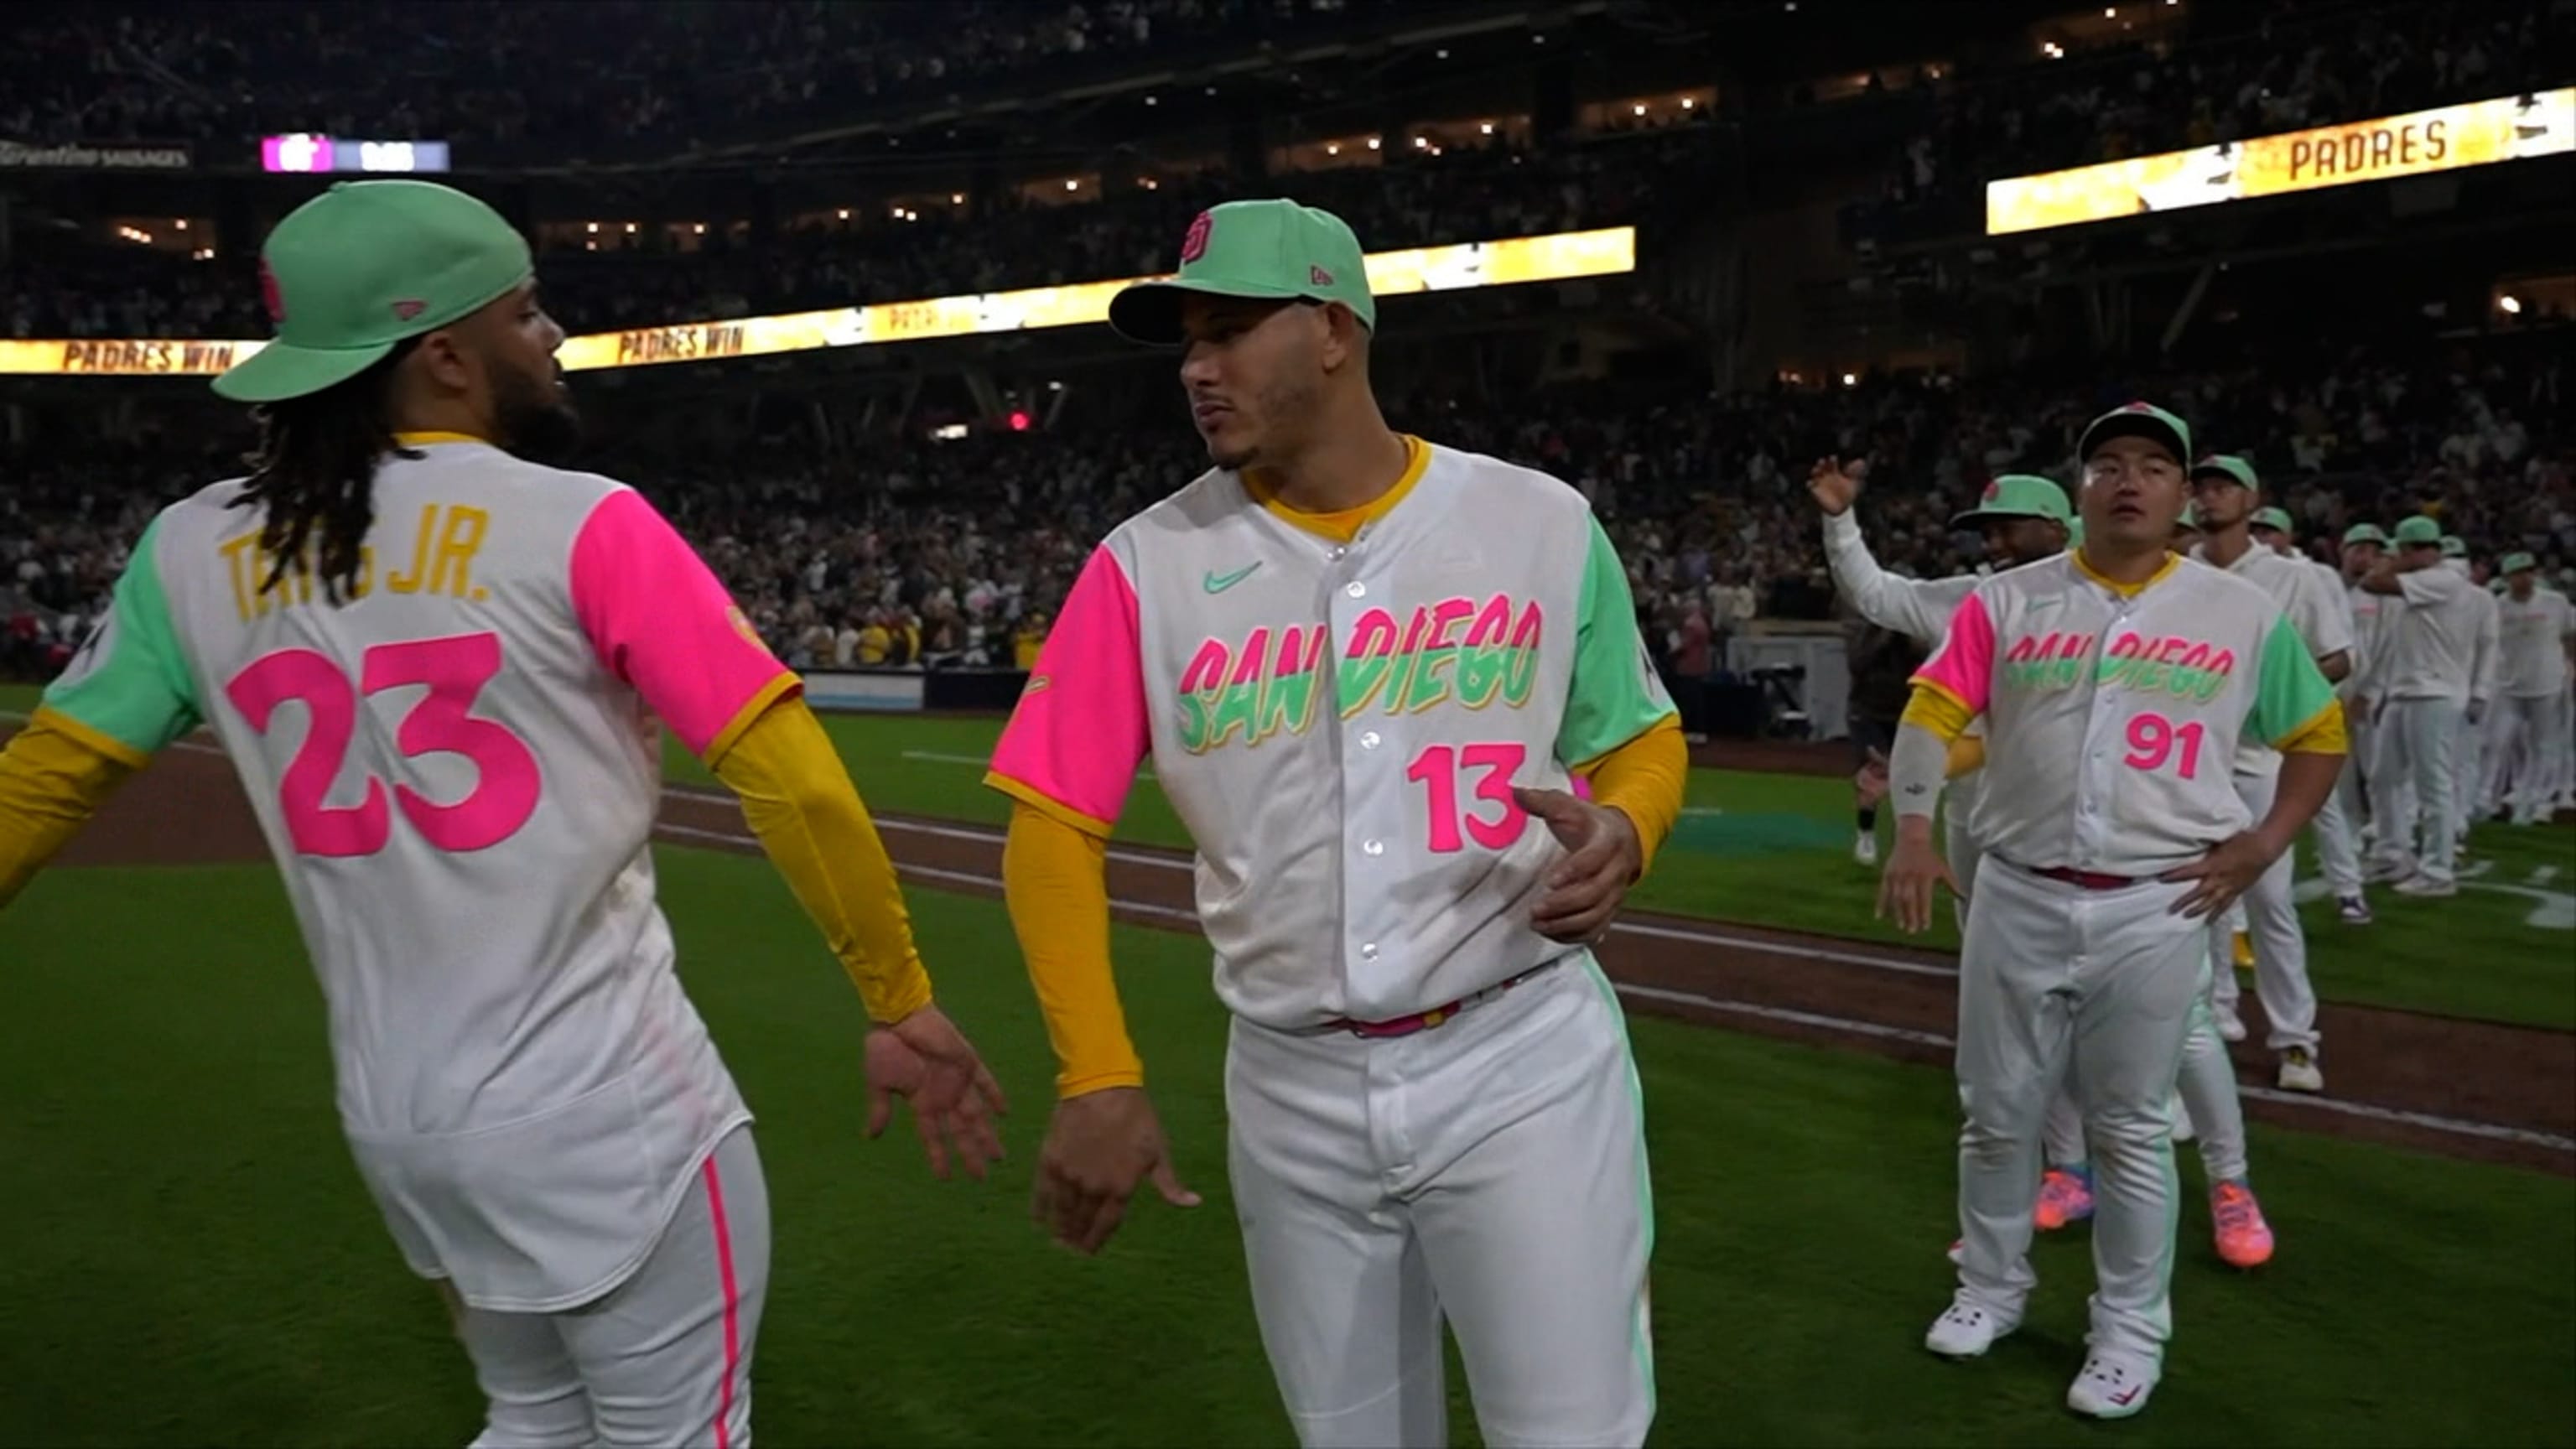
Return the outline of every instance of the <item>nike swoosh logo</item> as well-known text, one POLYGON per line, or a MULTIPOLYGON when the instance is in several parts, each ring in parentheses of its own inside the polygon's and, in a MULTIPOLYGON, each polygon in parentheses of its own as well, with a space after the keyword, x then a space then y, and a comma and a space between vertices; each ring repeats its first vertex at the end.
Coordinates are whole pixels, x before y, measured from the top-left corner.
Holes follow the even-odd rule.
POLYGON ((2116 1406, 2125 1407, 2135 1401, 2143 1390, 2144 1384, 2134 1386, 2122 1393, 2111 1396, 2111 1402, 2116 1406))
POLYGON ((1212 595, 1224 592, 1241 582, 1261 567, 1261 563, 1257 561, 1251 565, 1232 573, 1221 575, 1211 571, 1204 576, 1203 585, 1205 592, 1212 595))

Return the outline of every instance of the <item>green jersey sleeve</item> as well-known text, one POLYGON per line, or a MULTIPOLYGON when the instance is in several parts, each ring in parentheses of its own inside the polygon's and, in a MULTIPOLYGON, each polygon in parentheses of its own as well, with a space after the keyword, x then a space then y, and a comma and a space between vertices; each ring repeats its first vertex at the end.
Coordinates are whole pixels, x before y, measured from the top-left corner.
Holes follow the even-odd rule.
POLYGON ((1577 637, 1570 692, 1556 744, 1557 756, 1570 766, 1590 765, 1676 712, 1637 628, 1635 605, 1620 558, 1597 519, 1588 517, 1588 550, 1578 602, 1577 637))
POLYGON ((44 696, 44 707, 86 730, 103 751, 137 767, 202 721, 203 715, 181 654, 157 564, 160 525, 157 519, 135 546, 126 571, 115 587, 112 606, 44 696))
POLYGON ((2336 701, 2333 687, 2316 665, 2303 639, 2286 615, 2276 613, 2264 641, 2247 729, 2263 743, 2276 745, 2290 738, 2336 701))

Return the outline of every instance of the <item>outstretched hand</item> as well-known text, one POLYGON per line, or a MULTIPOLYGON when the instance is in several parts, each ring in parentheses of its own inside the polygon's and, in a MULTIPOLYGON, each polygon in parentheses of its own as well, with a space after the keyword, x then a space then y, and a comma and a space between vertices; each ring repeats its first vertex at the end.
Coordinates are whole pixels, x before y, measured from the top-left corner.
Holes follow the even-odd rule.
POLYGON ((1623 810, 1582 800, 1567 791, 1514 787, 1513 795, 1519 806, 1544 823, 1568 854, 1547 877, 1548 890, 1533 912, 1533 924, 1541 934, 1565 944, 1590 945, 1605 933, 1628 889, 1642 871, 1643 851, 1634 824, 1623 810))
POLYGON ((872 1027, 865 1041, 864 1060, 869 1106, 866 1133, 873 1141, 891 1124, 896 1098, 908 1103, 934 1176, 948 1178, 952 1151, 969 1176, 983 1180, 988 1164, 1004 1157, 995 1120, 1007 1111, 1003 1092, 968 1040, 936 1006, 926 1006, 896 1023, 872 1027))
POLYGON ((1846 465, 1834 457, 1816 460, 1811 469, 1807 485, 1822 510, 1829 516, 1839 516, 1848 511, 1866 479, 1868 467, 1866 460, 1854 460, 1846 465))

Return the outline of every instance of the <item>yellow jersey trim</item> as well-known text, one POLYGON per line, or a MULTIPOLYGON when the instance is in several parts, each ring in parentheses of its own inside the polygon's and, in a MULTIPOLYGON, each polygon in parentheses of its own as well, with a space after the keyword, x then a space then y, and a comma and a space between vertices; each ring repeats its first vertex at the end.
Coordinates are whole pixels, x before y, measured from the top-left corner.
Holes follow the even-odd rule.
POLYGON ((1256 472, 1246 472, 1241 479, 1248 494, 1265 509, 1295 527, 1339 543, 1348 543, 1362 527, 1392 510, 1407 496, 1425 472, 1433 451, 1430 445, 1411 435, 1399 435, 1408 448, 1408 463, 1396 482, 1385 494, 1366 504, 1325 514, 1298 510, 1280 501, 1274 488, 1256 472))
POLYGON ((1038 789, 998 772, 988 772, 982 781, 985 785, 1025 805, 1056 822, 1103 840, 1112 835, 1113 825, 1062 804, 1038 789))

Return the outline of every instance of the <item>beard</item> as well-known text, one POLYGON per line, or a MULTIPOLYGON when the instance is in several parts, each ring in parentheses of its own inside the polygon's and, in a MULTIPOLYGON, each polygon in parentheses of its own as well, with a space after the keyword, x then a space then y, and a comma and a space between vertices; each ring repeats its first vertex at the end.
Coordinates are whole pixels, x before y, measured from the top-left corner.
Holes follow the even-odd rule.
POLYGON ((567 460, 582 442, 581 418, 559 385, 550 378, 512 375, 496 396, 496 426, 502 437, 496 440, 503 449, 525 461, 552 465, 567 460))

